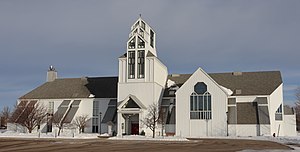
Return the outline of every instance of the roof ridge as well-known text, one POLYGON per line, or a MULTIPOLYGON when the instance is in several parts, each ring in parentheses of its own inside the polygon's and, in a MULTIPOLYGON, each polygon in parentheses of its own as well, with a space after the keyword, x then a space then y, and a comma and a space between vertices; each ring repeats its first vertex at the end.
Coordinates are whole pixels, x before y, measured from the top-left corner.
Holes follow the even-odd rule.
POLYGON ((282 72, 279 70, 274 70, 270 71, 239 71, 225 72, 219 72, 213 73, 215 72, 209 73, 207 74, 230 74, 234 72, 250 73, 261 73, 276 72, 282 72))

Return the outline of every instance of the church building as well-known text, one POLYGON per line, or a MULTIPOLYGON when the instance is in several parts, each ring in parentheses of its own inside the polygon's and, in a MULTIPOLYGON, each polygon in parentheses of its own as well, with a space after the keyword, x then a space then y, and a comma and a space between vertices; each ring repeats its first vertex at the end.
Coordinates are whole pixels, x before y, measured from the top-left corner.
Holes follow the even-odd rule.
POLYGON ((156 48, 156 34, 153 28, 140 17, 132 26, 126 46, 126 51, 118 58, 119 68, 118 76, 110 77, 58 78, 56 69, 51 66, 47 73, 47 81, 18 99, 19 106, 28 106, 32 103, 39 103, 47 107, 47 121, 39 127, 41 132, 53 132, 55 128, 50 117, 61 115, 61 120, 70 125, 78 115, 89 115, 88 125, 83 132, 97 133, 121 136, 126 135, 137 135, 144 131, 147 136, 151 136, 152 132, 143 122, 149 111, 149 106, 155 104, 159 105, 161 121, 157 124, 156 135, 190 137, 227 136, 270 136, 274 134, 281 136, 296 136, 296 122, 294 109, 284 106, 283 99, 283 84, 280 71, 237 72, 219 73, 206 73, 201 67, 189 74, 169 74, 167 68, 159 58, 156 48))

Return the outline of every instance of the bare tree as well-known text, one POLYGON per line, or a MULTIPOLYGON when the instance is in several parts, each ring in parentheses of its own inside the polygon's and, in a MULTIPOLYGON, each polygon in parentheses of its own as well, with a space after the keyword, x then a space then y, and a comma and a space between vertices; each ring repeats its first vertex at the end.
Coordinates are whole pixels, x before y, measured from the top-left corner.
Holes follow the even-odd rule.
POLYGON ((149 113, 146 116, 142 121, 143 124, 152 131, 152 137, 155 138, 155 131, 157 127, 157 123, 158 123, 160 119, 159 114, 160 113, 159 110, 160 109, 157 103, 153 103, 150 105, 149 106, 147 112, 149 113))
POLYGON ((79 116, 78 116, 74 119, 73 124, 78 127, 79 131, 79 133, 80 133, 84 132, 84 128, 87 127, 87 123, 89 118, 87 114, 83 114, 79 116))
POLYGON ((0 114, 2 128, 3 126, 6 127, 7 125, 7 123, 11 115, 11 111, 9 107, 7 106, 3 107, 3 108, 0 114))
POLYGON ((26 102, 21 102, 16 106, 11 118, 11 121, 15 123, 19 124, 27 128, 29 133, 43 122, 44 122, 46 114, 46 108, 38 103, 37 101, 29 101, 31 102, 24 101, 26 102))
POLYGON ((300 128, 300 88, 299 86, 296 90, 295 94, 296 100, 295 104, 296 116, 296 120, 297 130, 300 130, 299 126, 300 128))
POLYGON ((51 119, 52 119, 52 123, 59 129, 58 132, 57 136, 58 135, 59 137, 61 132, 65 126, 67 122, 68 122, 70 121, 64 118, 64 114, 60 113, 57 113, 53 115, 51 119))

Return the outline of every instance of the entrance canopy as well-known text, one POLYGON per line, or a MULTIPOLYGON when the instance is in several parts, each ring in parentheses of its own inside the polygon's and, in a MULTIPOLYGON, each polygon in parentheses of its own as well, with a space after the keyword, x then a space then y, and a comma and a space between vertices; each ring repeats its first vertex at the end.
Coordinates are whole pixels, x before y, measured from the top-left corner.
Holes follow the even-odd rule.
POLYGON ((143 109, 147 109, 146 108, 139 99, 135 96, 130 94, 131 95, 129 95, 123 100, 119 103, 118 108, 118 112, 123 113, 141 113, 139 112, 143 109))

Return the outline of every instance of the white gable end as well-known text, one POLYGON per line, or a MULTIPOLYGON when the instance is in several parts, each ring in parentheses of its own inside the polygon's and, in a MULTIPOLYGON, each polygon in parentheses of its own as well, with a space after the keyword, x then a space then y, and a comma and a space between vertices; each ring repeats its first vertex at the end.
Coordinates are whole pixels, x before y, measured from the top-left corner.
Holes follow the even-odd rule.
POLYGON ((176 115, 176 134, 181 135, 186 137, 217 136, 226 136, 227 131, 226 128, 226 124, 227 116, 226 118, 227 106, 227 95, 225 91, 204 71, 200 68, 195 71, 191 77, 181 86, 176 93, 176 110, 178 115, 176 115), (211 95, 211 114, 212 118, 208 120, 200 119, 190 119, 190 97, 194 90, 194 86, 199 82, 204 82, 207 86, 207 90, 211 95))

